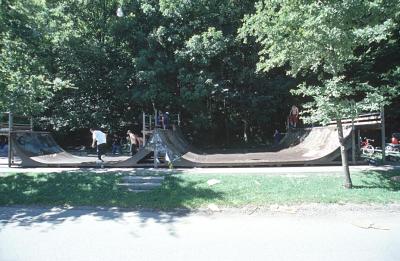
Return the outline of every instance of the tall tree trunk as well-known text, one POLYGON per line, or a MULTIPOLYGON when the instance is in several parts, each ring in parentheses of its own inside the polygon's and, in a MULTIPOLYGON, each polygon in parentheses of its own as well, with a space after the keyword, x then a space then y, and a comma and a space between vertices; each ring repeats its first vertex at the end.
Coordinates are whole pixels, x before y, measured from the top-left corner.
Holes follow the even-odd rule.
POLYGON ((343 170, 345 177, 345 182, 344 187, 349 189, 352 188, 352 183, 350 175, 349 167, 348 163, 347 150, 345 144, 343 133, 343 128, 341 119, 337 119, 336 122, 337 122, 338 134, 339 142, 340 144, 341 158, 343 170))

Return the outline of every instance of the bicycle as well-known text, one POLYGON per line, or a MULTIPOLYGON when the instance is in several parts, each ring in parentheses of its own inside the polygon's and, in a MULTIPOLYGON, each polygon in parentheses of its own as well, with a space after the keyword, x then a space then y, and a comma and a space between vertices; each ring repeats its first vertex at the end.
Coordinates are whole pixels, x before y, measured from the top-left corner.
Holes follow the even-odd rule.
POLYGON ((374 154, 375 150, 375 149, 371 144, 371 142, 375 142, 373 141, 375 140, 371 139, 364 138, 364 141, 361 142, 361 150, 362 154, 366 155, 370 155, 374 154))
POLYGON ((400 144, 396 144, 388 143, 387 145, 386 143, 385 151, 389 153, 394 153, 396 154, 400 152, 400 144))

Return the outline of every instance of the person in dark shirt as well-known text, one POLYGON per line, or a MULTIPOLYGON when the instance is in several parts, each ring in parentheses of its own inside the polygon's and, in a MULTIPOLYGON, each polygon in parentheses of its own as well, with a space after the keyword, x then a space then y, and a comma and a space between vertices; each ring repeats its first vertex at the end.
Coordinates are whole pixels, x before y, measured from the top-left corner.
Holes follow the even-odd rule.
POLYGON ((119 135, 114 134, 112 141, 112 153, 113 155, 117 154, 121 154, 121 139, 117 136, 119 135))
POLYGON ((280 135, 281 136, 279 131, 280 130, 276 129, 273 136, 274 140, 274 143, 277 144, 280 142, 280 137, 281 139, 280 135))

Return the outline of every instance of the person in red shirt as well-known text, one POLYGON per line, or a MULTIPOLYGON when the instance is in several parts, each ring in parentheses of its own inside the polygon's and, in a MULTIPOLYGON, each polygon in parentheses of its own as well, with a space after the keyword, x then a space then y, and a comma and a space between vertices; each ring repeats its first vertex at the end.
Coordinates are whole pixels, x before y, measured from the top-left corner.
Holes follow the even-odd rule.
POLYGON ((392 135, 391 143, 394 144, 399 144, 399 142, 397 138, 394 136, 396 135, 392 135))

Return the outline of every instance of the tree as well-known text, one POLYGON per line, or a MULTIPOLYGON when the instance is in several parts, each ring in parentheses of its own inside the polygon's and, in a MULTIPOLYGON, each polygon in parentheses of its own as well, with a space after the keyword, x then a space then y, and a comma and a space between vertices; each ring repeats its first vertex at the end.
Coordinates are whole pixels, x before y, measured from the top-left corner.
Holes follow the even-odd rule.
POLYGON ((46 25, 48 21, 46 15, 48 11, 41 1, 0 1, 0 89, 1 93, 0 100, 0 111, 11 111, 15 113, 26 115, 33 115, 42 112, 46 109, 47 103, 53 96, 56 91, 69 86, 69 82, 53 76, 48 69, 47 65, 48 61, 47 48, 49 44, 47 37, 50 31, 46 25), (39 13, 35 17, 32 13, 33 11, 39 13))
POLYGON ((320 122, 324 124, 330 121, 336 121, 338 130, 341 149, 342 164, 345 176, 345 188, 352 187, 343 135, 342 118, 351 118, 366 110, 377 110, 389 103, 390 98, 395 95, 394 85, 390 86, 384 81, 374 83, 365 81, 352 77, 350 66, 372 50, 386 45, 388 40, 397 26, 399 20, 400 2, 393 0, 355 1, 351 0, 337 1, 319 1, 263 0, 256 3, 256 13, 245 17, 243 26, 240 30, 240 36, 245 40, 251 37, 255 37, 257 42, 261 44, 262 48, 259 54, 258 70, 269 71, 273 68, 289 65, 288 74, 295 76, 304 75, 306 79, 293 93, 311 98, 311 102, 305 104, 304 119, 309 122, 320 122), (311 82, 306 80, 309 75, 316 75, 311 82))

